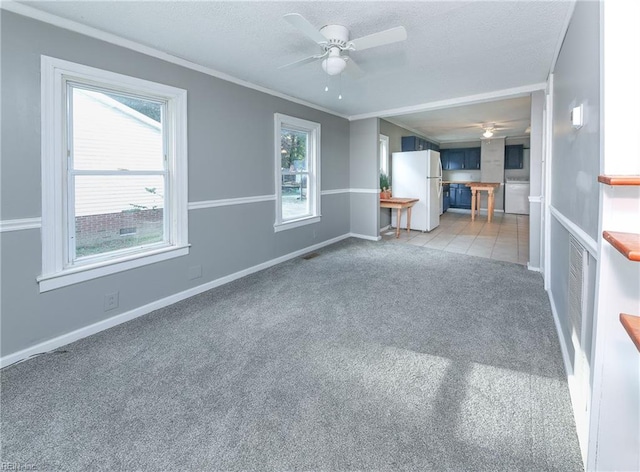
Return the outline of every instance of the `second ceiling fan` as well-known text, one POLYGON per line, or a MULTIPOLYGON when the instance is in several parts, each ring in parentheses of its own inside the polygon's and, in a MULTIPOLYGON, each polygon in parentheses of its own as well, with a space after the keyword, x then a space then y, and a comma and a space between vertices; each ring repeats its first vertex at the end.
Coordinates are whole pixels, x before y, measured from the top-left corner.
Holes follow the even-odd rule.
POLYGON ((406 40, 407 36, 405 28, 400 26, 352 40, 349 39, 349 29, 340 25, 327 25, 319 29, 313 26, 308 20, 298 13, 291 13, 284 16, 285 20, 298 29, 321 47, 320 53, 279 67, 281 69, 294 67, 321 60, 323 69, 329 76, 338 75, 344 71, 349 74, 356 77, 362 75, 362 71, 349 55, 349 53, 406 40))

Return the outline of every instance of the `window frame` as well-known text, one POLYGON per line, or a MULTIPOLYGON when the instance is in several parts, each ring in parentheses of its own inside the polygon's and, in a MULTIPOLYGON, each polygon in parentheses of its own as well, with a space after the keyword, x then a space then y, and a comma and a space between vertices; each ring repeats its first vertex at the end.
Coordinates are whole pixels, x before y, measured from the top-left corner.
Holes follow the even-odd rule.
POLYGON ((189 254, 188 234, 187 103, 187 94, 186 90, 43 55, 41 55, 41 69, 42 141, 41 145, 42 171, 42 273, 37 279, 41 293, 84 281, 189 254), (70 210, 68 205, 72 203, 73 195, 68 195, 68 149, 69 141, 67 103, 67 81, 96 89, 135 95, 166 101, 166 118, 162 124, 165 137, 167 184, 170 189, 166 198, 168 214, 165 218, 168 242, 134 251, 115 252, 72 264, 69 257, 70 210))
POLYGON ((321 218, 321 188, 320 169, 321 149, 320 145, 321 139, 321 124, 275 112, 274 117, 274 149, 276 210, 275 215, 274 231, 277 232, 319 222, 321 218), (299 131, 308 133, 307 158, 307 170, 303 172, 298 172, 294 174, 307 174, 307 197, 310 203, 310 214, 295 219, 283 220, 282 211, 282 180, 283 172, 281 168, 281 133, 283 128, 289 128, 299 131))
POLYGON ((389 137, 383 134, 379 134, 379 142, 380 164, 380 173, 383 173, 390 177, 389 168, 389 137))

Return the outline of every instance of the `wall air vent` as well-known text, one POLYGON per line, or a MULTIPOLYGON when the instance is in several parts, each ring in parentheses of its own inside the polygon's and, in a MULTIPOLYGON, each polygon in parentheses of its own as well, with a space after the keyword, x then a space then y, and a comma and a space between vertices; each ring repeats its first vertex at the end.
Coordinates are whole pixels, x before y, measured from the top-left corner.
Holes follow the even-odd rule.
POLYGON ((587 266, 587 259, 588 255, 586 249, 572 236, 570 236, 570 250, 568 300, 569 317, 573 328, 573 334, 577 339, 579 345, 583 345, 582 334, 582 327, 585 310, 585 286, 587 266))

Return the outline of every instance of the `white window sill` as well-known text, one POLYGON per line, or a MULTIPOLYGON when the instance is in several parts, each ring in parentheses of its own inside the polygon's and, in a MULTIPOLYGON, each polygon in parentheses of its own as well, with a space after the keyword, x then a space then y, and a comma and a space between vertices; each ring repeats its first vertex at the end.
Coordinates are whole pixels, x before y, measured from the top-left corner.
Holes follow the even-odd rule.
POLYGON ((79 283, 112 274, 170 259, 186 255, 188 255, 190 245, 176 247, 175 246, 159 249, 155 251, 142 254, 131 255, 126 258, 121 258, 114 261, 104 261, 80 267, 76 267, 59 272, 54 274, 41 276, 37 278, 39 285, 40 293, 79 283))
POLYGON ((278 232, 299 227, 310 224, 317 223, 321 221, 321 216, 319 215, 317 216, 312 216, 296 220, 289 221, 281 223, 274 224, 274 231, 278 232))

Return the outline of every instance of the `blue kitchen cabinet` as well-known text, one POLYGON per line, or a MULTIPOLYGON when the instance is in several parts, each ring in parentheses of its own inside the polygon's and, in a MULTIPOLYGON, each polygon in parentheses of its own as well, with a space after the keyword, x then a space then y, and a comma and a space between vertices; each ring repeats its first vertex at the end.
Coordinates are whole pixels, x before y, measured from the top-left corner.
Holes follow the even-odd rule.
POLYGON ((481 169, 481 148, 477 148, 469 148, 465 149, 465 169, 481 169))
POLYGON ((447 165, 446 170, 459 170, 465 168, 465 149, 449 149, 447 153, 447 165))
POLYGON ((457 208, 457 188, 458 184, 450 184, 449 187, 449 206, 452 208, 457 208))
POLYGON ((506 145, 505 148, 505 169, 522 169, 524 164, 523 160, 523 152, 524 148, 523 145, 506 145))
POLYGON ((417 151, 428 150, 432 150, 439 151, 439 146, 436 144, 422 138, 415 136, 405 136, 401 138, 401 146, 402 152, 417 151))
POLYGON ((480 169, 481 162, 480 157, 480 147, 476 148, 458 148, 446 149, 441 151, 441 158, 444 170, 480 169))
POLYGON ((415 136, 406 136, 401 138, 401 144, 402 152, 406 152, 420 150, 419 148, 418 150, 418 144, 417 142, 419 138, 415 136))
POLYGON ((443 212, 447 211, 450 205, 450 184, 443 184, 442 188, 443 196, 443 212))
POLYGON ((448 169, 448 149, 445 149, 440 151, 440 157, 443 171, 448 169))
POLYGON ((458 208, 471 209, 471 201, 472 197, 471 193, 471 189, 463 185, 460 186, 457 200, 458 208))
POLYGON ((471 190, 464 184, 450 184, 449 199, 449 204, 451 208, 471 209, 471 190))

